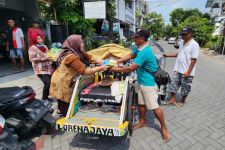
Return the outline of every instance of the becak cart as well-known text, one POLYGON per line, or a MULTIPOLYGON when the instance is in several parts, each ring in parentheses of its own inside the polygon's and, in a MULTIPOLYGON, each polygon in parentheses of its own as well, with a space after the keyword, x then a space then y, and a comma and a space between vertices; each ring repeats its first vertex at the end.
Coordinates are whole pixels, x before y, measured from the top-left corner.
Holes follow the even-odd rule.
MULTIPOLYGON (((134 73, 124 74, 126 73, 115 73, 99 72, 94 75, 90 76, 81 76, 77 77, 73 92, 69 106, 66 117, 59 119, 56 124, 56 129, 61 130, 67 131, 84 133, 96 135, 113 136, 122 137, 128 133, 132 134, 133 129, 134 111, 135 98, 134 77, 134 73), (111 86, 102 86, 98 83, 105 79, 106 76, 112 78, 113 82, 111 86), (94 103, 98 105, 100 109, 92 109, 89 103, 94 103), (118 95, 114 95, 115 91, 119 91, 118 95), (80 109, 85 107, 87 106, 85 111, 80 109)), ((120 58, 130 53, 130 50, 115 44, 108 44, 88 52, 90 54, 97 59, 105 59, 109 57, 114 57, 120 58)))

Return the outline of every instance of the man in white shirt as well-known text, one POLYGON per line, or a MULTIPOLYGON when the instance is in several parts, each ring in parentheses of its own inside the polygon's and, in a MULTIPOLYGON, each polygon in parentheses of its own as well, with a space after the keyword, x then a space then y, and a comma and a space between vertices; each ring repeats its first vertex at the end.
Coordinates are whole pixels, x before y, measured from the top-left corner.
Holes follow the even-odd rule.
POLYGON ((169 86, 169 90, 171 93, 171 99, 165 104, 170 105, 174 105, 178 107, 183 107, 186 99, 191 90, 191 86, 193 78, 195 74, 196 66, 196 62, 198 58, 199 54, 199 49, 200 49, 199 45, 193 38, 193 32, 192 28, 188 27, 184 27, 186 28, 183 28, 180 34, 181 34, 183 41, 180 46, 179 49, 178 53, 174 54, 164 54, 164 57, 177 57, 174 69, 174 72, 171 84, 169 86), (182 98, 180 102, 178 104, 176 101, 176 94, 178 90, 181 86, 181 92, 182 98))
POLYGON ((13 65, 13 69, 16 70, 17 70, 16 61, 17 56, 20 60, 21 66, 21 71, 25 70, 24 69, 24 60, 23 51, 25 47, 24 36, 23 32, 20 28, 16 26, 15 21, 13 18, 9 18, 11 19, 8 19, 8 23, 9 29, 7 31, 7 48, 10 52, 10 56, 12 60, 13 65))

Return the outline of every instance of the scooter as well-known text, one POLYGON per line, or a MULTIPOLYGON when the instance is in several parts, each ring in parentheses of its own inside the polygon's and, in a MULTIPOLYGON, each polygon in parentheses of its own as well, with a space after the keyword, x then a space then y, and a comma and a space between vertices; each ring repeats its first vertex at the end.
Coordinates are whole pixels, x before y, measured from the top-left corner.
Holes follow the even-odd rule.
POLYGON ((0 115, 0 150, 21 150, 22 147, 20 143, 17 141, 18 137, 16 134, 12 134, 11 131, 10 131, 5 123, 5 119, 0 115))
POLYGON ((0 88, 0 112, 4 117, 6 119, 6 123, 10 128, 14 128, 16 133, 21 137, 26 137, 31 134, 35 131, 41 132, 43 134, 47 133, 51 127, 55 126, 55 120, 52 115, 51 116, 50 109, 52 104, 49 101, 45 100, 41 100, 35 99, 36 94, 32 88, 28 86, 23 86, 25 87, 14 87, 0 88))

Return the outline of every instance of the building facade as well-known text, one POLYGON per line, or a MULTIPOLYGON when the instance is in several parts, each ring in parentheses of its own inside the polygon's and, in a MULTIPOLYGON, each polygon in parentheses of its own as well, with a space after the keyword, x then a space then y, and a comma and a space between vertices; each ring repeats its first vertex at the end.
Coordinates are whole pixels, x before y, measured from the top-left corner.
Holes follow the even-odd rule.
POLYGON ((216 24, 215 25, 215 29, 213 33, 214 36, 218 35, 222 35, 222 32, 224 28, 225 22, 225 0, 207 0, 206 7, 206 8, 210 8, 210 15, 212 23, 216 24))
POLYGON ((119 29, 119 34, 121 39, 130 38, 133 32, 134 33, 135 31, 135 0, 131 1, 130 3, 126 4, 124 0, 117 0, 116 3, 116 14, 115 19, 119 29))
POLYGON ((136 0, 135 4, 136 6, 136 27, 139 28, 142 26, 144 18, 144 16, 148 14, 149 12, 149 2, 144 0, 136 0))
POLYGON ((3 32, 7 29, 7 20, 10 18, 15 18, 17 25, 18 25, 24 30, 26 30, 27 26, 28 20, 38 19, 40 17, 39 14, 38 4, 36 0, 0 0, 0 31, 3 32))

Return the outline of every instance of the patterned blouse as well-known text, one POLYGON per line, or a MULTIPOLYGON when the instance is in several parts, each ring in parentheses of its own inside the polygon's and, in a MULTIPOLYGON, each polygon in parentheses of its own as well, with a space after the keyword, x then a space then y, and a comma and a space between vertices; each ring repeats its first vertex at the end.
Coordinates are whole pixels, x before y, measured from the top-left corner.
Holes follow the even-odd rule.
POLYGON ((34 71, 36 75, 41 74, 46 74, 51 75, 53 70, 52 67, 52 60, 51 62, 48 58, 47 52, 49 51, 48 48, 46 53, 43 52, 35 46, 31 46, 28 51, 29 53, 29 59, 31 63, 32 61, 32 64, 34 71))

